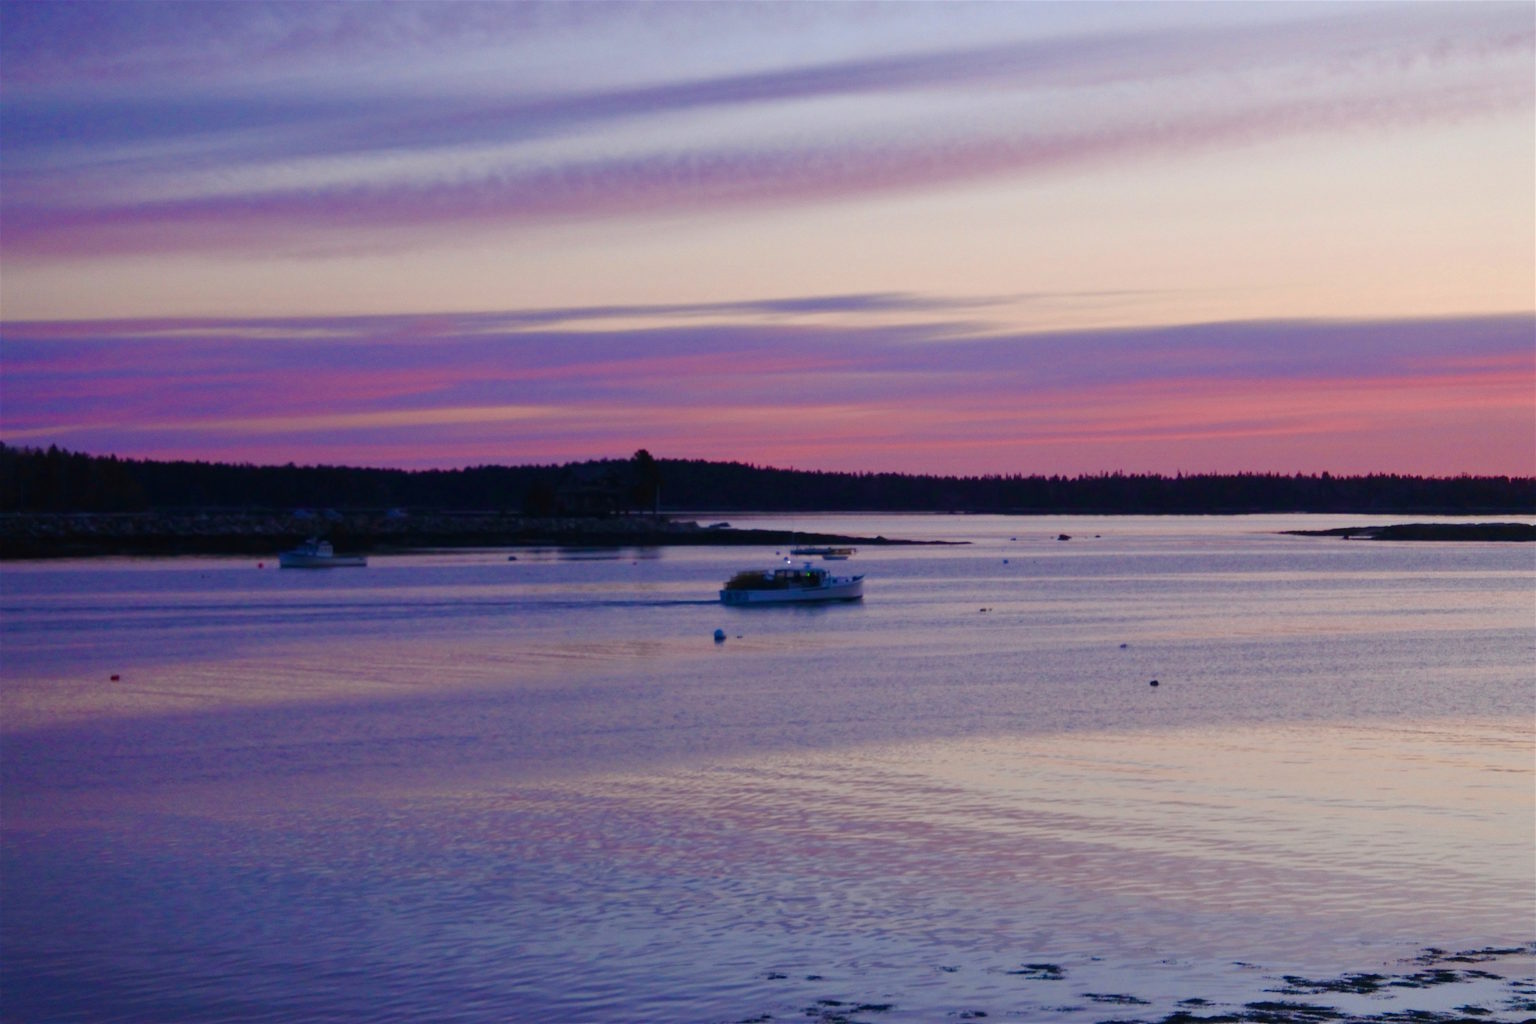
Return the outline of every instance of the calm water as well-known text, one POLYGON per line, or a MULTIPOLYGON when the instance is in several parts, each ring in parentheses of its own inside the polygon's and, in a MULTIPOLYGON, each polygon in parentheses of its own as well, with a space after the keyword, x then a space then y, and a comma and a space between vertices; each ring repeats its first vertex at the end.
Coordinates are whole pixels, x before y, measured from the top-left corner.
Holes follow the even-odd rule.
POLYGON ((2 566, 0 1013, 7 1021, 412 1021, 1129 1020, 1238 1013, 1255 1001, 1313 1002, 1365 1019, 1412 1009, 1504 1021, 1536 1015, 1536 551, 1524 545, 1371 543, 1278 536, 1277 529, 1362 524, 1361 517, 1014 519, 998 517, 799 517, 734 523, 969 542, 966 546, 864 548, 842 568, 868 574, 863 603, 819 608, 721 608, 714 591, 733 569, 773 562, 772 549, 462 552, 374 558, 366 570, 281 571, 252 559, 100 560, 2 566), (1347 993, 1306 985, 1359 972, 1399 982, 1347 993))

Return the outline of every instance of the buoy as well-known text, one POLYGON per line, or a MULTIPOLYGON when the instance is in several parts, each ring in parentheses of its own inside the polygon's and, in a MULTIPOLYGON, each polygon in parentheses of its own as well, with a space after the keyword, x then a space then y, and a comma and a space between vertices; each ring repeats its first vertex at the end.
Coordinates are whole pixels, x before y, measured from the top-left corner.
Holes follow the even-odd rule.
POLYGON ((120 680, 120 674, 113 674, 110 676, 110 680, 115 682, 120 680))
POLYGON ((258 565, 258 569, 264 569, 264 562, 259 562, 258 565))
POLYGON ((723 643, 726 639, 726 634, 724 630, 717 628, 713 633, 715 643, 723 643))
POLYGON ((1149 685, 1153 687, 1159 686, 1159 681, 1155 679, 1151 680, 1149 685))
POLYGON ((1128 648, 1128 644, 1126 643, 1122 643, 1119 645, 1120 649, 1126 649, 1128 648))

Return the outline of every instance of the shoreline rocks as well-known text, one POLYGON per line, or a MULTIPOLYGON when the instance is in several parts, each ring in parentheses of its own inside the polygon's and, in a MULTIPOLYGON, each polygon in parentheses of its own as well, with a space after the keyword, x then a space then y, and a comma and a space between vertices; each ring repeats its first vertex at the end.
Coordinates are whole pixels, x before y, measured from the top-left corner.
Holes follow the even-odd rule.
POLYGON ((1516 522, 1497 522, 1493 523, 1427 523, 1335 528, 1327 530, 1306 530, 1284 531, 1290 535, 1375 540, 1416 541, 1472 541, 1527 542, 1536 541, 1536 525, 1516 522))
POLYGON ((622 516, 541 518, 500 512, 444 512, 408 513, 395 510, 384 512, 340 512, 16 513, 0 514, 0 560, 33 559, 119 555, 274 555, 314 535, 330 540, 340 553, 367 553, 441 548, 506 547, 536 545, 610 547, 683 545, 892 544, 909 542, 872 538, 699 526, 697 522, 652 516, 622 516))

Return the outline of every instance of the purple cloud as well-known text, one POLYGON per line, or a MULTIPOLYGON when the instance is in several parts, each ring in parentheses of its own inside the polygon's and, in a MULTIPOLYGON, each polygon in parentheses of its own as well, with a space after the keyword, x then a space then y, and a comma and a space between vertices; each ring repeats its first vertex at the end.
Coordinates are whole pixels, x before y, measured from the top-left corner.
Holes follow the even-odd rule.
MULTIPOLYGON (((148 53, 198 61, 198 39, 225 56, 237 44, 269 63, 323 77, 327 55, 442 53, 464 39, 513 41, 526 25, 558 17, 552 9, 458 4, 355 9, 347 5, 34 5, 6 5, 7 101, 0 109, 0 214, 5 252, 32 256, 197 250, 288 250, 367 245, 373 230, 433 230, 826 200, 1316 134, 1451 121, 1493 112, 1530 111, 1533 32, 1518 8, 1480 7, 1454 15, 1435 8, 1321 9, 1323 14, 1280 23, 1077 34, 809 61, 737 73, 566 88, 416 86, 368 96, 355 89, 299 93, 248 80, 246 70, 205 69, 219 87, 190 94, 174 72, 153 88, 118 92, 106 84, 155 78, 148 53), (829 100, 895 95, 944 99, 942 109, 966 116, 904 114, 908 104, 889 105, 890 120, 870 122, 827 113, 829 100), (651 128, 699 111, 712 117, 681 142, 646 144, 608 129, 651 128), (789 110, 807 127, 793 144, 751 132, 758 113, 789 110), (309 158, 360 160, 352 173, 305 181, 309 158), (400 174, 386 162, 399 155, 431 154, 438 171, 400 174), (1043 90, 1048 97, 1018 110, 1062 109, 1065 119, 996 113, 1043 90), (1119 108, 1098 91, 1108 84, 1119 98, 1144 96, 1146 107, 1119 108), (463 148, 490 146, 500 155, 466 162, 463 148), (269 184, 260 169, 279 166, 288 185, 269 184), (186 9, 190 21, 173 29, 160 24, 186 9), (727 124, 749 127, 746 135, 718 133, 727 124)), ((657 8, 682 24, 689 7, 657 8)), ((580 16, 602 20, 620 9, 596 8, 580 16)))
POLYGON ((1493 106, 1531 106, 1530 91, 1523 87, 1502 90, 1283 103, 1236 113, 1169 118, 1158 124, 1124 124, 1086 132, 963 140, 936 149, 925 142, 756 152, 735 151, 598 159, 450 182, 350 185, 276 190, 206 198, 68 205, 0 199, 5 231, 0 245, 10 252, 49 255, 196 249, 273 249, 301 244, 318 232, 340 233, 335 244, 357 244, 357 233, 403 226, 460 230, 467 225, 503 224, 836 198, 1118 159, 1270 140, 1279 135, 1408 124, 1469 115, 1493 106))
MULTIPOLYGON (((1413 464, 1416 449, 1482 426, 1491 435, 1468 470, 1536 473, 1529 390, 1536 373, 1535 318, 1528 315, 1392 321, 1273 321, 995 336, 924 322, 870 328, 756 322, 784 310, 858 309, 861 296, 698 306, 747 310, 738 321, 617 330, 601 325, 618 307, 443 316, 4 324, 6 392, 0 438, 10 443, 51 443, 121 454, 295 459, 323 449, 336 461, 369 461, 385 450, 409 464, 464 464, 496 451, 503 462, 611 455, 647 442, 675 456, 808 460, 831 437, 845 465, 929 451, 998 473, 1030 445, 1166 442, 1168 459, 1223 438, 1287 439, 1297 452, 1325 451, 1329 435, 1399 452, 1399 471, 1448 471, 1413 464), (553 334, 534 323, 562 323, 553 334)), ((868 296, 882 310, 923 300, 868 296)), ((1296 468, 1252 463, 1239 469, 1296 468)), ((623 307, 626 321, 646 307, 623 307)))
POLYGON ((0 34, 0 56, 11 84, 36 88, 98 82, 117 86, 150 83, 184 84, 189 78, 216 81, 246 78, 257 72, 306 70, 335 60, 339 55, 395 57, 425 52, 450 53, 491 40, 509 41, 529 31, 604 18, 603 4, 559 5, 488 3, 397 3, 384 7, 346 3, 314 3, 303 0, 252 0, 242 3, 175 1, 129 5, 111 0, 6 0, 1 13, 5 31, 0 34))

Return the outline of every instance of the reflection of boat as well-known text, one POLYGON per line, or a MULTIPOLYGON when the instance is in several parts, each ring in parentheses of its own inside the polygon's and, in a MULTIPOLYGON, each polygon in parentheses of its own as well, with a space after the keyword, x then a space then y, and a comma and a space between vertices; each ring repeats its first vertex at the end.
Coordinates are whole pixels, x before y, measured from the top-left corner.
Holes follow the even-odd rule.
POLYGON ((856 552, 855 548, 845 547, 811 546, 792 547, 789 554, 800 557, 819 556, 825 560, 845 560, 856 552))
POLYGON ((280 567, 289 568, 309 568, 358 567, 367 565, 365 557, 360 555, 337 556, 329 542, 315 538, 311 538, 296 548, 289 551, 282 552, 279 556, 280 567))
POLYGON ((740 571, 730 578, 720 592, 720 602, 731 605, 765 603, 810 602, 858 600, 862 597, 862 576, 832 576, 826 569, 814 568, 807 564, 802 568, 786 568, 740 571))

